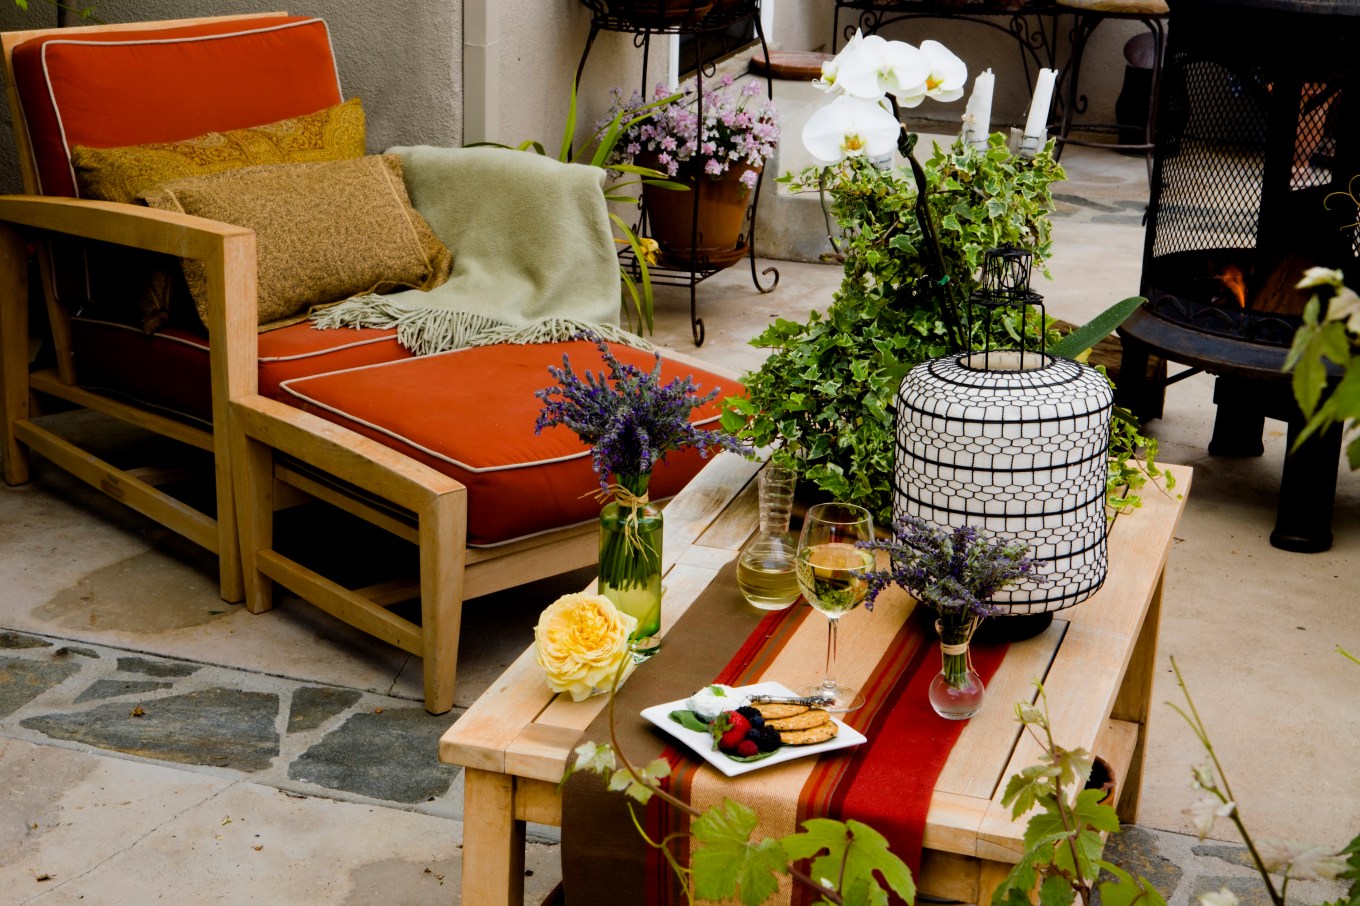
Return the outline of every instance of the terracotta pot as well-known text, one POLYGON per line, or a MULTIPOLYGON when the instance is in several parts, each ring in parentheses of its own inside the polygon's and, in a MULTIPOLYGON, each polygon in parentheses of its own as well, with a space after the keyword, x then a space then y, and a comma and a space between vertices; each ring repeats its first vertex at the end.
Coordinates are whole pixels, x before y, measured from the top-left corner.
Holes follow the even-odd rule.
POLYGON ((713 5, 712 0, 609 0, 608 6, 610 13, 641 27, 654 28, 665 28, 695 23, 707 15, 713 5))
POLYGON ((1106 792, 1098 804, 1114 806, 1117 789, 1117 779, 1113 767, 1104 759, 1099 756, 1095 756, 1090 777, 1086 785, 1086 789, 1100 789, 1106 792))
POLYGON ((644 185, 643 190, 651 236, 657 241, 666 257, 688 263, 691 257, 691 244, 694 239, 694 206, 696 193, 698 198, 697 259, 718 266, 727 266, 742 257, 728 254, 739 248, 746 217, 754 192, 740 182, 741 175, 749 169, 759 173, 759 168, 734 166, 719 177, 701 176, 697 178, 678 176, 672 180, 691 186, 689 192, 644 185))

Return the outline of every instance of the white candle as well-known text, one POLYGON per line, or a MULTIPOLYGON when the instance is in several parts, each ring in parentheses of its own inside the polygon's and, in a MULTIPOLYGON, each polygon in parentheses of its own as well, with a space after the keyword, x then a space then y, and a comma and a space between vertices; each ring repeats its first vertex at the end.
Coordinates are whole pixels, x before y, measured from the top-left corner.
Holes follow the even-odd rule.
POLYGON ((976 149, 983 150, 987 149, 994 84, 994 74, 988 69, 976 77, 973 90, 968 103, 968 111, 969 121, 965 129, 967 139, 976 149))
POLYGON ((1047 123, 1053 91, 1058 73, 1055 69, 1041 69, 1037 76, 1034 94, 1023 133, 1026 138, 1047 138, 1047 123))

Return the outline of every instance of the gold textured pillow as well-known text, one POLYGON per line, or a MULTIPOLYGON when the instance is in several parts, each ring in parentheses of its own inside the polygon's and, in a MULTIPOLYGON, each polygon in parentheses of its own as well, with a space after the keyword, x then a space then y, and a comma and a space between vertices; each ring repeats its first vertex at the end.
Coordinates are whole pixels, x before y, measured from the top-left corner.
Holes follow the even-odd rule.
MULTIPOLYGON (((361 99, 354 98, 337 106, 269 124, 224 132, 214 132, 181 141, 109 148, 73 147, 71 157, 81 197, 130 203, 162 183, 259 165, 361 158, 366 150, 366 121, 361 99)), ((184 292, 174 260, 147 255, 139 262, 126 250, 101 250, 87 256, 96 300, 112 310, 137 309, 144 331, 153 332, 169 321, 173 297, 184 292)))
POLYGON ((214 132, 181 141, 110 148, 73 147, 71 156, 81 197, 129 203, 161 183, 259 165, 327 161, 357 158, 366 154, 365 116, 360 98, 354 98, 339 105, 308 114, 269 124, 224 132, 214 132))
MULTIPOLYGON (((262 330, 302 321, 310 309, 366 292, 386 292, 404 288, 430 289, 448 279, 453 256, 410 203, 402 178, 401 159, 394 155, 376 155, 353 160, 254 167, 168 183, 142 197, 150 207, 181 212, 253 229, 257 236, 259 319, 262 330)), ((206 269, 201 262, 185 258, 182 266, 199 315, 206 323, 207 305, 206 269)))

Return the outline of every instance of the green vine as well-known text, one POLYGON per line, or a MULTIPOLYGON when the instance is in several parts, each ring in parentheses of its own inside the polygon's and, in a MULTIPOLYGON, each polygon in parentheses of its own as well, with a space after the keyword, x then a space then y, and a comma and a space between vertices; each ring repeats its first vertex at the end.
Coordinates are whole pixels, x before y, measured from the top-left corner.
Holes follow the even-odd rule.
MULTIPOLYGON (((779 177, 795 190, 827 192, 841 235, 837 245, 845 276, 826 313, 813 312, 806 324, 780 319, 750 342, 771 352, 762 368, 743 377, 748 396, 728 399, 722 425, 760 446, 774 446, 773 460, 838 499, 864 505, 880 519, 890 518, 893 453, 893 402, 900 380, 914 365, 962 346, 1013 345, 1023 336, 1033 339, 1043 330, 1050 345, 1059 338, 1051 323, 1041 324, 1036 311, 997 320, 987 338, 976 324, 962 343, 950 333, 941 284, 932 278, 917 208, 917 182, 906 169, 879 169, 862 158, 852 158, 835 167, 779 177)), ((987 250, 1007 243, 1031 250, 1041 272, 1051 251, 1052 184, 1066 176, 1047 148, 1030 161, 1010 154, 998 133, 984 152, 960 144, 936 149, 923 167, 930 210, 954 299, 966 299, 976 287, 974 276, 987 250)))

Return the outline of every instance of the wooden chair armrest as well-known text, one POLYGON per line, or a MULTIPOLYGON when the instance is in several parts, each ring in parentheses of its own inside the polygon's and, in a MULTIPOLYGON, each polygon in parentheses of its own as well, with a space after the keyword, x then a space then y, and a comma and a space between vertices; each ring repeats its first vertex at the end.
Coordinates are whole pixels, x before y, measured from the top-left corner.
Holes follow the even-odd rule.
POLYGON ((412 511, 417 511, 433 496, 466 492, 465 485, 444 474, 370 438, 289 405, 258 395, 231 400, 233 428, 246 436, 412 511))
POLYGON ((214 421, 225 418, 225 401, 257 392, 257 297, 256 238, 253 230, 198 217, 122 203, 27 195, 0 196, 0 223, 200 260, 207 270, 208 320, 214 393, 214 421))
POLYGON ((249 229, 194 216, 122 203, 69 198, 25 195, 0 196, 0 219, 13 224, 81 238, 102 241, 150 251, 197 259, 206 259, 230 240, 254 236, 249 229))

